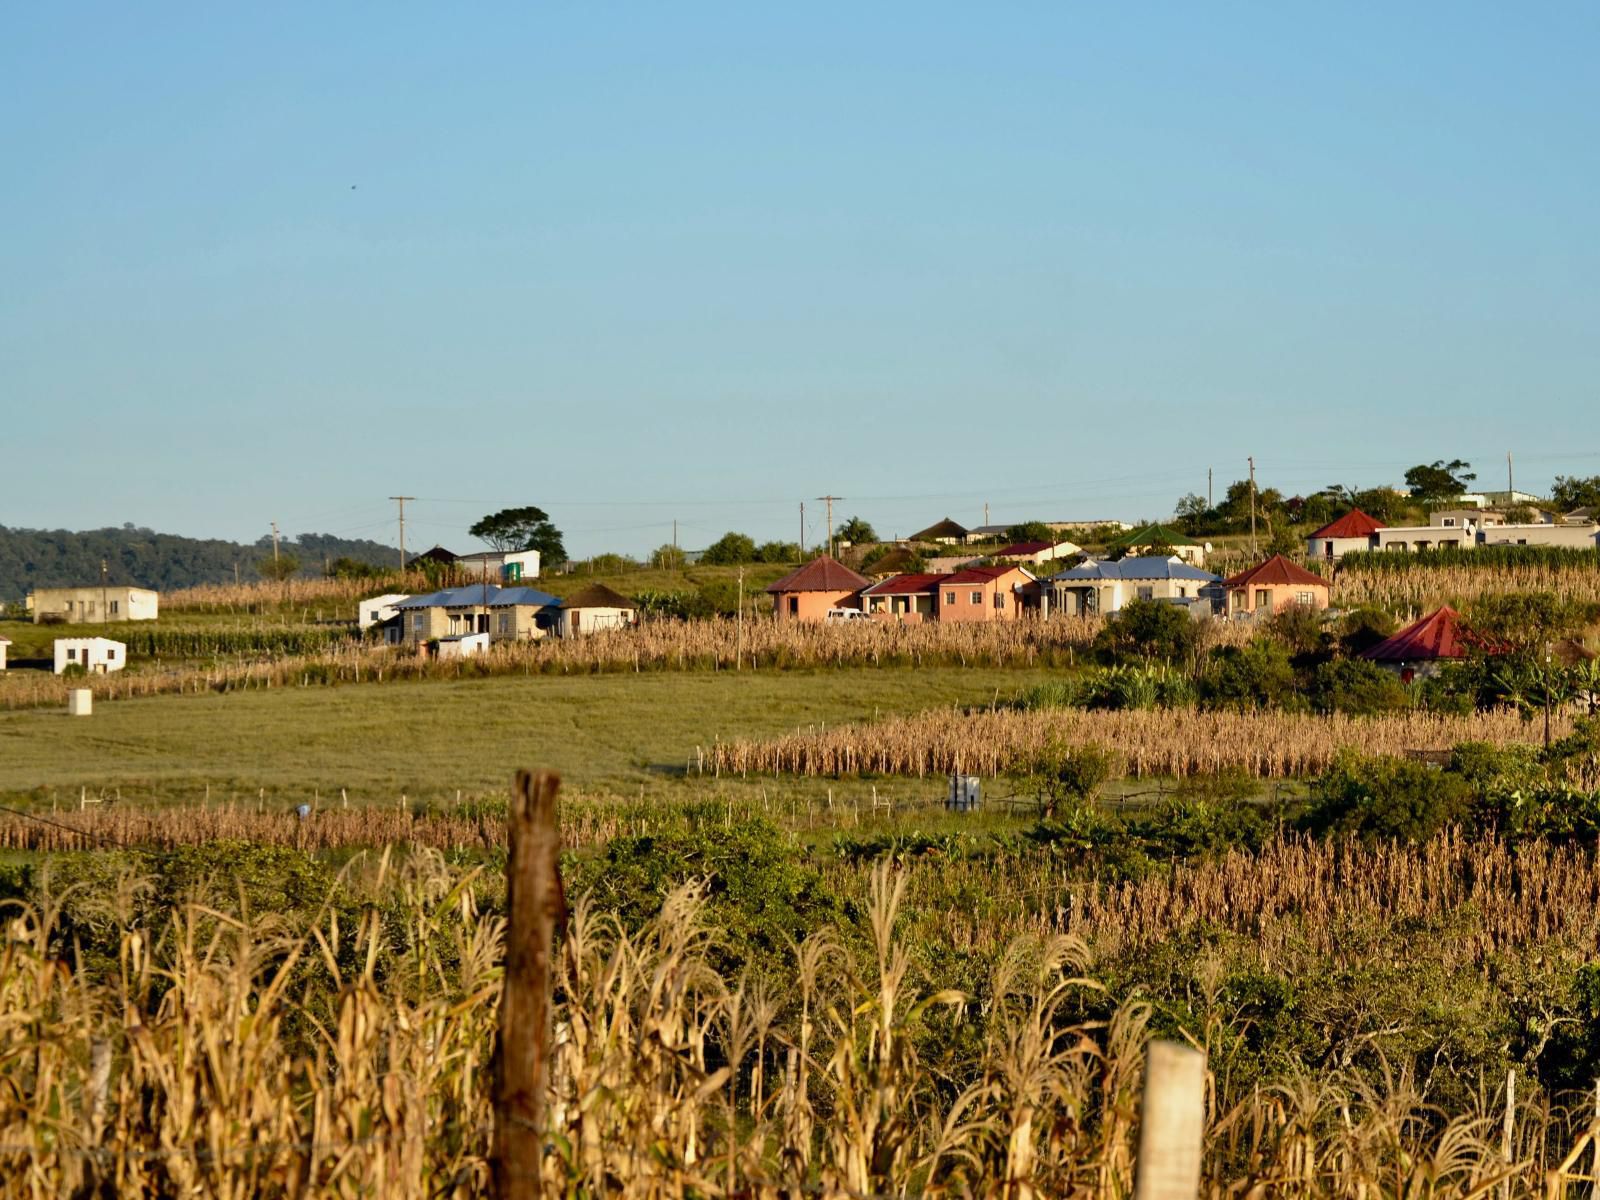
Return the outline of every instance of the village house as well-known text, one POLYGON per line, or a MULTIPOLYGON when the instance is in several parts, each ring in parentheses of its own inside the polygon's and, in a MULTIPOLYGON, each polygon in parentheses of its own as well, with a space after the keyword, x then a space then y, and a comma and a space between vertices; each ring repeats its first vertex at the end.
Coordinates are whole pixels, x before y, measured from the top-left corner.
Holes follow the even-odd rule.
POLYGON ((531 588, 502 588, 492 584, 472 584, 411 597, 395 603, 401 643, 412 646, 475 634, 487 634, 492 641, 525 640, 540 637, 555 623, 560 601, 555 597, 531 588))
POLYGON ((827 620, 829 610, 837 608, 859 608, 858 594, 873 582, 827 555, 821 555, 771 584, 764 590, 774 598, 774 614, 777 619, 819 622, 827 620))
POLYGON ((1222 586, 1227 594, 1228 613, 1233 616, 1270 615, 1295 606, 1319 610, 1326 609, 1330 602, 1330 586, 1327 581, 1279 554, 1224 581, 1222 586))
POLYGON ((626 628, 636 623, 638 618, 637 604, 605 585, 594 583, 560 602, 560 635, 565 638, 576 637, 606 629, 626 628))
POLYGON ((991 556, 995 559, 1039 565, 1064 558, 1069 558, 1082 553, 1082 548, 1069 540, 1055 541, 1034 541, 1013 543, 998 550, 991 556))
POLYGON ((1444 606, 1406 627, 1382 642, 1360 653, 1359 657, 1375 663, 1395 673, 1406 683, 1436 674, 1443 663, 1466 657, 1471 643, 1464 629, 1460 613, 1448 606, 1444 606))
POLYGON ((1385 528, 1384 524, 1359 509, 1353 509, 1307 536, 1307 560, 1320 559, 1327 562, 1335 562, 1348 553, 1377 548, 1376 535, 1385 528))
POLYGON ((10 645, 12 644, 10 639, 0 635, 0 671, 7 670, 7 652, 10 645))
POLYGON ((1175 556, 1193 566, 1202 567, 1210 544, 1197 544, 1180 532, 1159 524, 1150 524, 1124 534, 1108 543, 1107 551, 1124 556, 1175 556))
POLYGON ((969 536, 968 530, 947 516, 939 522, 911 536, 908 540, 914 542, 935 543, 949 545, 957 545, 966 542, 969 536))
POLYGON ((936 573, 911 573, 897 575, 873 584, 861 592, 861 605, 864 612, 876 619, 914 623, 935 620, 937 616, 937 595, 939 583, 948 576, 936 573))
POLYGON ((1582 524, 1564 522, 1560 524, 1549 523, 1529 524, 1503 524, 1482 530, 1480 536, 1481 544, 1487 546, 1508 544, 1572 548, 1595 548, 1600 527, 1594 523, 1582 524))
MULTIPOLYGON (((1071 616, 1106 615, 1116 612, 1133 600, 1154 600, 1186 602, 1209 599, 1216 593, 1220 578, 1177 557, 1178 556, 1130 556, 1119 560, 1091 560, 1053 576, 1046 582, 1049 611, 1071 616)), ((1213 606, 1207 605, 1203 611, 1208 615, 1213 606)))
POLYGON ((377 625, 393 620, 399 612, 396 606, 399 602, 411 598, 406 594, 395 594, 391 593, 365 599, 358 602, 358 628, 363 632, 377 625))
POLYGON ((509 584, 513 584, 524 579, 539 578, 541 557, 538 550, 492 551, 455 556, 454 565, 457 571, 469 578, 481 578, 486 576, 491 580, 509 584))
POLYGON ((153 590, 123 585, 93 586, 54 588, 36 588, 27 597, 27 607, 35 624, 74 624, 107 623, 158 619, 158 593, 153 590))
POLYGON ((126 648, 123 643, 101 637, 54 639, 54 673, 60 675, 72 667, 82 667, 88 674, 103 674, 124 669, 126 665, 126 648))
POLYGON ((969 567, 938 578, 936 594, 936 617, 941 623, 1014 620, 1023 614, 1023 590, 1035 582, 1035 577, 1020 566, 993 566, 969 567))

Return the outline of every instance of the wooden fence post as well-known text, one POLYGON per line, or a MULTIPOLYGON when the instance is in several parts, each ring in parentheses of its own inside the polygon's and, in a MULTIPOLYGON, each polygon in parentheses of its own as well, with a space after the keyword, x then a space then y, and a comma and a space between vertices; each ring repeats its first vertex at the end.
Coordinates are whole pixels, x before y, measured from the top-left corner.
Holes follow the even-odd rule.
POLYGON ((559 828, 555 804, 561 778, 556 773, 518 771, 508 813, 507 909, 508 921, 495 1072, 495 1122, 492 1161, 494 1195, 501 1200, 535 1200, 542 1194, 541 1169, 545 1131, 544 1114, 551 1026, 551 963, 555 926, 566 917, 565 900, 559 872, 559 828))
POLYGON ((1183 1044, 1154 1040, 1148 1046, 1134 1200, 1195 1200, 1199 1192, 1203 1148, 1206 1055, 1183 1044))

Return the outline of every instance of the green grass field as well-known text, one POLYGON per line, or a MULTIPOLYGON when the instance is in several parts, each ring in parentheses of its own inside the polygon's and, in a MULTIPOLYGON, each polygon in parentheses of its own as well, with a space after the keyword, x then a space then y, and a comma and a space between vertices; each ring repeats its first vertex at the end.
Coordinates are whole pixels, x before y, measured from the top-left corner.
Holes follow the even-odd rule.
POLYGON ((557 768, 578 789, 636 795, 640 788, 682 791, 682 775, 698 744, 955 703, 981 704, 1009 697, 1044 678, 1044 671, 928 668, 740 673, 685 673, 527 677, 161 697, 101 704, 90 718, 69 718, 57 710, 0 713, 0 796, 69 796, 79 789, 123 788, 136 795, 190 797, 208 784, 222 792, 349 792, 352 800, 390 802, 402 792, 418 800, 503 789, 517 766, 557 768))

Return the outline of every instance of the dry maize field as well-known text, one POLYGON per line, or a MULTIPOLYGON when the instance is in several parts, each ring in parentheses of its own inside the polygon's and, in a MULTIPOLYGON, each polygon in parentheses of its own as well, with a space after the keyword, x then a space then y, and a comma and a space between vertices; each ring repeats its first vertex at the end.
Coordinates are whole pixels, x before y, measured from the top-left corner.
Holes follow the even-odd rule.
MULTIPOLYGON (((1192 709, 1111 711, 1072 709, 1019 710, 997 708, 979 711, 941 709, 865 723, 803 730, 772 739, 720 741, 697 748, 698 769, 707 773, 846 776, 864 773, 923 776, 954 772, 996 776, 1027 756, 1056 743, 1072 746, 1097 745, 1118 752, 1129 775, 1182 777, 1239 770, 1263 778, 1298 777, 1325 771, 1342 748, 1355 747, 1366 753, 1400 756, 1412 751, 1442 751, 1467 740, 1504 744, 1533 741, 1536 732, 1511 709, 1458 716, 1417 712, 1373 717, 1269 712, 1232 713, 1192 709)), ((1561 713, 1552 725, 1557 737, 1566 734, 1571 722, 1561 713)))
POLYGON ((1333 605, 1342 608, 1375 607, 1403 614, 1421 614, 1447 603, 1460 607, 1482 597, 1519 592, 1552 592, 1577 600, 1600 602, 1600 572, 1593 567, 1554 562, 1550 564, 1518 564, 1498 566, 1489 570, 1472 566, 1434 566, 1399 569, 1342 568, 1336 572, 1332 592, 1333 605))
MULTIPOLYGON (((85 687, 104 700, 173 694, 516 675, 693 670, 769 670, 872 666, 962 666, 1025 667, 1072 664, 1103 626, 1100 619, 990 623, 903 625, 861 621, 825 626, 785 623, 718 618, 692 621, 652 621, 632 629, 600 631, 580 639, 556 639, 500 645, 475 658, 443 660, 409 651, 373 646, 353 646, 307 655, 263 655, 201 666, 149 667, 74 680, 32 671, 0 676, 0 707, 20 708, 65 704, 68 690, 85 687)), ((1207 645, 1241 644, 1251 636, 1246 627, 1218 622, 1201 625, 1207 645)))
MULTIPOLYGON (((901 929, 907 876, 878 867, 866 882, 860 939, 822 928, 794 948, 786 977, 771 982, 720 974, 710 954, 716 939, 695 886, 667 895, 658 917, 631 934, 579 901, 557 954, 555 1037, 542 1165, 547 1195, 665 1198, 1125 1197, 1133 1188, 1143 1054, 1156 1012, 1133 997, 1086 1021, 1084 1007, 1104 1001, 1085 942, 1059 930, 1019 934, 994 956, 979 998, 921 984, 901 929)), ((368 901, 352 925, 329 907, 304 930, 212 897, 176 907, 157 928, 131 919, 143 880, 130 874, 99 897, 98 921, 116 953, 96 974, 70 968, 53 901, 13 911, 0 939, 0 1196, 117 1195, 471 1197, 489 1182, 492 1058, 504 922, 478 900, 478 880, 421 851, 342 882, 368 901)), ((1204 1196, 1564 1197, 1591 1135, 1588 1117, 1523 1084, 1513 1105, 1498 1085, 1485 1083, 1455 1112, 1440 1113, 1408 1070, 1373 1077, 1338 1068, 1234 1087, 1225 1063, 1234 1028, 1207 1020, 1190 1037, 1213 1061, 1206 1092, 1204 1196)))

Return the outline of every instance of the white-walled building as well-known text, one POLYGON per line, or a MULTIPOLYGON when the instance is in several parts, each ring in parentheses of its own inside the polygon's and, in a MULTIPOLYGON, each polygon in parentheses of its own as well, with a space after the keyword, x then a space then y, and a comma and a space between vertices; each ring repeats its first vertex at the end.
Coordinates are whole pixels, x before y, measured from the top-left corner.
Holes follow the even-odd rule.
POLYGON ((617 629, 629 627, 636 623, 638 618, 637 606, 630 600, 602 584, 596 583, 561 601, 559 630, 562 637, 571 638, 605 629, 617 629))
POLYGON ((7 653, 8 649, 11 644, 11 640, 3 636, 0 636, 0 671, 7 670, 7 653))
POLYGON ((1592 522, 1586 525, 1572 524, 1541 524, 1502 524, 1482 531, 1482 544, 1488 546, 1509 544, 1572 548, 1594 548, 1600 527, 1592 522))
POLYGON ((360 601, 358 605, 358 628, 363 631, 394 618, 398 612, 396 605, 410 598, 408 594, 385 594, 360 601))
POLYGON ((35 624, 46 623, 89 624, 158 619, 158 593, 152 590, 122 585, 109 586, 93 585, 82 587, 56 588, 35 588, 27 597, 27 607, 35 624))
POLYGON ((1307 561, 1321 560, 1333 563, 1349 552, 1367 551, 1377 545, 1377 534, 1386 527, 1382 523, 1359 509, 1353 509, 1307 536, 1307 561))
POLYGON ((95 637, 91 638, 63 638, 54 640, 54 674, 63 674, 70 666, 81 666, 88 674, 103 674, 124 669, 126 665, 126 648, 124 644, 110 639, 95 637))
POLYGON ((494 551, 461 555, 454 561, 458 572, 470 578, 479 578, 486 575, 492 583, 513 584, 523 580, 539 578, 541 554, 536 550, 519 551, 494 551))

